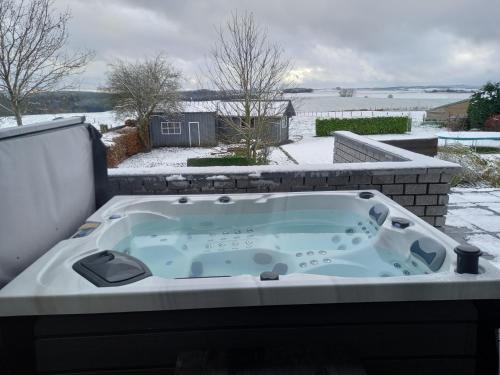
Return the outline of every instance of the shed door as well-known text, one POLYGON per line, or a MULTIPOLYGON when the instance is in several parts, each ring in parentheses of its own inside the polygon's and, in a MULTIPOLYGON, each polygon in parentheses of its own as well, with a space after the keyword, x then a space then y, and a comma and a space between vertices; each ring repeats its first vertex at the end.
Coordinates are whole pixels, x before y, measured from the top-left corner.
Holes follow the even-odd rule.
POLYGON ((200 135, 200 131, 199 122, 190 122, 188 123, 189 137, 189 145, 192 146, 200 146, 201 144, 200 135))

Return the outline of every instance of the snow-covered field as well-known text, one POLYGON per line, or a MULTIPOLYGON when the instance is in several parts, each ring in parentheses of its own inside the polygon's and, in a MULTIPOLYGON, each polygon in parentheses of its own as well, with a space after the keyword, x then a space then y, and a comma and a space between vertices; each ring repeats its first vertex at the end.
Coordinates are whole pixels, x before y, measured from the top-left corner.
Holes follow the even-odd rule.
MULTIPOLYGON (((23 116, 23 125, 29 125, 41 122, 51 121, 57 118, 66 118, 76 116, 85 116, 87 122, 98 128, 102 124, 108 125, 110 128, 123 125, 123 120, 117 119, 113 111, 109 111, 105 112, 72 113, 54 114, 49 114, 29 115, 23 116)), ((0 128, 13 127, 17 125, 14 116, 10 116, 8 117, 0 117, 0 128)))
MULTIPOLYGON (((413 125, 411 132, 407 137, 418 136, 432 136, 444 129, 438 127, 421 125, 425 115, 424 110, 396 111, 389 108, 426 108, 463 99, 470 95, 465 93, 429 93, 419 89, 399 90, 375 90, 365 89, 357 90, 355 98, 340 98, 336 90, 325 89, 306 94, 290 94, 289 98, 293 99, 297 115, 291 119, 290 130, 290 139, 292 143, 284 145, 280 148, 272 148, 270 156, 270 164, 278 165, 303 164, 330 164, 333 159, 333 138, 327 137, 315 137, 315 118, 339 118, 393 116, 411 116, 413 125), (356 108, 385 108, 385 111, 359 110, 350 110, 356 108), (394 97, 388 99, 389 94, 394 97)), ((185 167, 187 159, 193 157, 213 156, 223 151, 223 145, 213 148, 161 148, 147 154, 142 154, 134 156, 120 164, 121 168, 173 167, 185 167)), ((57 117, 85 116, 86 120, 98 128, 100 124, 105 124, 111 127, 122 125, 123 121, 116 118, 113 111, 96 113, 78 113, 23 116, 23 121, 27 125, 43 121, 49 121, 57 117)), ((0 128, 5 127, 16 126, 15 119, 12 117, 0 118, 0 128)), ((500 142, 489 142, 485 141, 478 144, 488 146, 500 146, 500 142)), ((108 133, 104 139, 107 144, 111 144, 113 135, 108 133)), ((381 136, 373 136, 374 140, 381 136)), ((444 140, 439 142, 444 145, 444 140)), ((461 142, 466 144, 471 142, 461 142)))
MULTIPOLYGON (((315 118, 337 118, 393 116, 410 116, 412 120, 412 131, 406 136, 432 136, 443 131, 443 129, 435 126, 421 125, 426 111, 331 111, 329 112, 301 113, 291 119, 290 128, 290 139, 292 143, 284 145, 280 148, 273 148, 270 155, 270 164, 277 165, 291 165, 295 161, 301 164, 330 164, 333 159, 333 138, 327 137, 315 137, 315 118), (290 155, 294 161, 289 158, 286 153, 290 155)), ((185 167, 187 158, 213 156, 224 152, 224 145, 212 148, 163 148, 157 149, 150 153, 136 155, 120 164, 119 168, 177 167, 185 167)), ((113 111, 93 113, 79 113, 40 115, 30 115, 22 117, 26 125, 46 121, 50 121, 58 117, 85 116, 87 121, 98 128, 101 123, 112 127, 123 125, 123 121, 116 118, 113 111)), ((0 119, 0 128, 16 126, 15 119, 10 117, 0 119)), ((500 147, 500 141, 481 141, 476 145, 485 146, 495 146, 500 147)), ((113 133, 107 133, 103 140, 108 144, 112 143, 113 133)), ((471 141, 459 141, 464 144, 470 145, 471 141)), ((388 136, 371 136, 375 139, 388 136)), ((444 140, 440 140, 440 145, 444 144, 444 140)))
MULTIPOLYGON (((360 89, 356 90, 354 97, 340 98, 336 89, 317 89, 310 93, 288 94, 287 97, 293 100, 296 112, 300 114, 330 111, 346 111, 366 109, 371 110, 380 109, 393 111, 398 110, 422 110, 464 99, 470 96, 470 93, 437 92, 426 92, 420 88, 411 88, 407 89, 360 89)), ((44 121, 50 121, 57 117, 86 116, 88 121, 97 127, 101 124, 105 124, 111 127, 122 125, 123 121, 116 119, 114 112, 73 113, 34 115, 23 116, 23 122, 27 125, 44 121)), ((0 117, 0 128, 16 126, 15 117, 0 117)))
POLYGON ((470 93, 435 92, 437 93, 427 92, 421 89, 391 90, 358 89, 353 97, 339 97, 337 90, 327 89, 318 89, 311 93, 290 94, 287 96, 295 100, 295 108, 297 112, 335 111, 348 110, 376 110, 380 109, 387 110, 423 110, 461 100, 470 97, 470 93))
MULTIPOLYGON (((426 111, 339 111, 335 112, 320 112, 312 114, 300 114, 291 119, 290 128, 290 139, 292 143, 281 146, 298 164, 330 164, 333 159, 333 138, 327 137, 315 137, 315 118, 339 118, 383 116, 411 116, 413 125, 411 133, 407 136, 431 136, 444 130, 440 127, 421 125, 426 111)), ((187 158, 213 156, 225 151, 223 145, 213 148, 161 148, 147 154, 141 154, 134 156, 120 164, 119 168, 178 167, 185 167, 187 158)), ((80 113, 41 115, 31 115, 23 117, 25 125, 46 121, 50 121, 58 117, 85 116, 87 121, 98 128, 100 124, 106 124, 111 127, 121 126, 124 122, 117 119, 113 111, 93 113, 80 113)), ((270 157, 270 164, 277 165, 289 165, 295 163, 279 148, 273 148, 270 157)), ((7 127, 16 126, 15 119, 11 117, 0 119, 0 127, 7 127)), ((491 146, 500 146, 500 141, 482 141, 478 145, 491 146)), ((104 139, 105 143, 110 143, 113 136, 113 133, 107 133, 104 139)), ((460 143, 469 144, 468 140, 460 143)), ((374 140, 381 136, 373 136, 374 140)), ((444 140, 439 142, 444 145, 444 140)))

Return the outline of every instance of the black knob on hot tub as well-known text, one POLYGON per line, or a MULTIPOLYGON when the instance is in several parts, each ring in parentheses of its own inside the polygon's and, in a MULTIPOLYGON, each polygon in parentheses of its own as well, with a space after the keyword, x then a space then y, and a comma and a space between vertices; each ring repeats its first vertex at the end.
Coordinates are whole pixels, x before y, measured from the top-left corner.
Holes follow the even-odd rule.
POLYGON ((374 194, 371 192, 364 191, 364 192, 359 193, 359 197, 363 199, 369 199, 374 197, 374 194))
POLYGON ((267 272, 262 272, 260 275, 260 280, 263 281, 270 281, 279 280, 279 274, 275 272, 265 271, 267 272))
POLYGON ((404 218, 394 217, 390 220, 392 221, 392 226, 397 228, 404 229, 410 226, 411 222, 404 218))
POLYGON ((478 265, 479 257, 482 253, 480 249, 474 246, 465 244, 457 246, 454 250, 457 255, 457 265, 456 272, 461 274, 465 273, 474 274, 478 274, 479 272, 478 265))
POLYGON ((219 198, 219 202, 222 203, 229 203, 231 201, 230 197, 226 196, 222 196, 219 198))

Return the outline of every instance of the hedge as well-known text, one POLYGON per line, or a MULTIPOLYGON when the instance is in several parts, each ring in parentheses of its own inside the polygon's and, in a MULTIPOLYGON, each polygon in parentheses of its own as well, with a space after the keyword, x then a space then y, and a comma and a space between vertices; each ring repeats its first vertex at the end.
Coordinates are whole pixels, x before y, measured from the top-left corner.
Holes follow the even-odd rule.
POLYGON ((389 134, 402 134, 408 131, 410 118, 405 117, 373 117, 369 118, 328 119, 316 119, 316 136, 330 136, 333 131, 350 131, 357 134, 362 135, 389 134))
POLYGON ((107 162, 108 168, 113 168, 115 167, 124 160, 131 156, 144 151, 144 148, 138 134, 137 128, 127 126, 116 130, 112 129, 111 131, 120 134, 112 139, 113 144, 107 147, 107 162))
POLYGON ((252 165, 256 164, 253 161, 243 157, 233 156, 228 156, 224 157, 191 158, 187 159, 187 166, 205 167, 206 166, 239 166, 252 165))

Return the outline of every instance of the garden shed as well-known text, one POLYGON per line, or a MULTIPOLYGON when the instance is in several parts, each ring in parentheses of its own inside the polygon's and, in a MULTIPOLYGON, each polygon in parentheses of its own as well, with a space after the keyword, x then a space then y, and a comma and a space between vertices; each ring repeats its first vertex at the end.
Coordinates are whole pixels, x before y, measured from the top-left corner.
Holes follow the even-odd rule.
POLYGON ((193 112, 186 111, 176 114, 165 114, 160 112, 153 114, 150 120, 150 131, 151 143, 153 147, 173 146, 188 147, 196 147, 213 146, 217 144, 216 133, 216 121, 217 117, 215 112, 207 111, 199 111, 193 112))
MULTIPOLYGON (((228 118, 233 123, 237 124, 240 120, 242 101, 210 101, 208 102, 187 102, 183 104, 183 111, 175 114, 170 114, 160 111, 154 113, 150 120, 150 131, 151 143, 153 147, 177 146, 182 147, 198 147, 213 146, 221 142, 231 142, 231 138, 236 134, 235 130, 228 125, 228 118)), ((273 144, 279 145, 287 142, 289 138, 289 129, 290 119, 296 113, 290 100, 285 101, 273 101, 266 112, 266 117, 269 124, 269 134, 273 144)))

